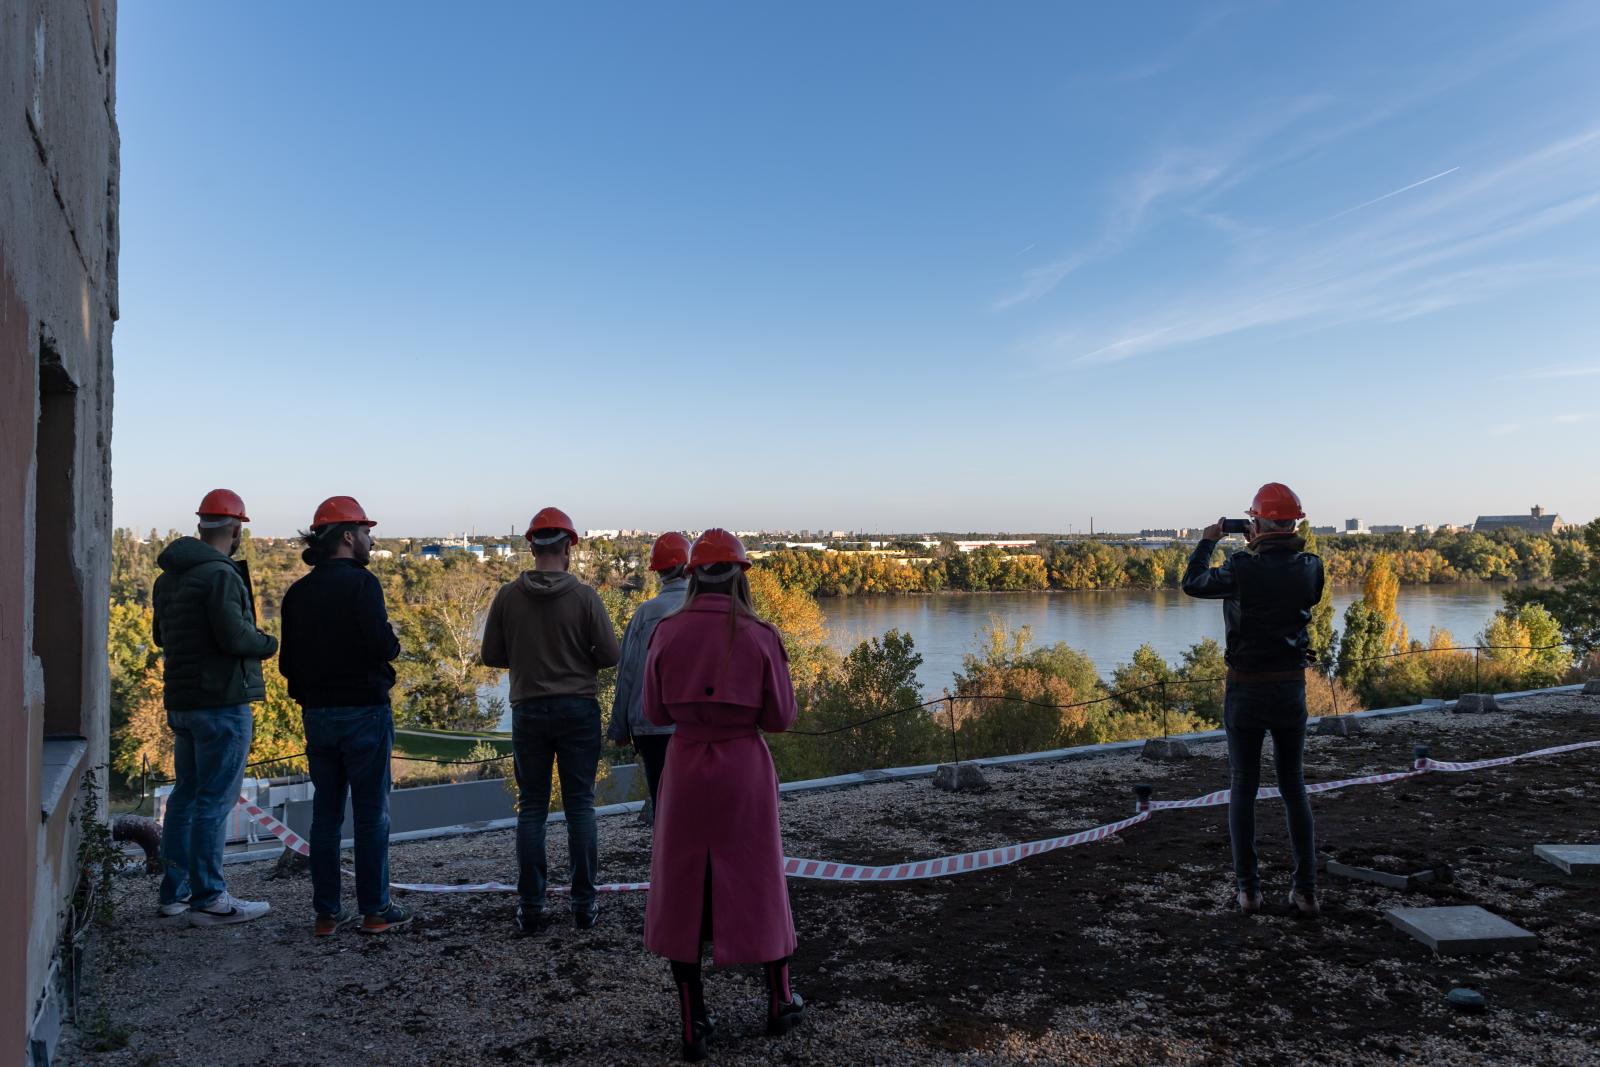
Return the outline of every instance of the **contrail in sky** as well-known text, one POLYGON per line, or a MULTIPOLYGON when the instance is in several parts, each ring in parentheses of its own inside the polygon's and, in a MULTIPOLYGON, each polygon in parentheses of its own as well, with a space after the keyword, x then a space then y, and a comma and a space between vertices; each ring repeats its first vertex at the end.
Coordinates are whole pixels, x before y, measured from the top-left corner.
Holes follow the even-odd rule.
POLYGON ((1322 221, 1331 221, 1373 205, 1421 186, 1453 173, 1461 168, 1457 166, 1420 180, 1353 207, 1340 212, 1322 221))

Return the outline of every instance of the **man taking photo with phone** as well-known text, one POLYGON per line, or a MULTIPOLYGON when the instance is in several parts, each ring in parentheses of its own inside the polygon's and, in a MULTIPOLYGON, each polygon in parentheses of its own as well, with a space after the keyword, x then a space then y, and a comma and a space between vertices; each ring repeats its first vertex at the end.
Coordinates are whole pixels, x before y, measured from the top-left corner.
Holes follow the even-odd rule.
POLYGON ((1287 485, 1275 482, 1260 487, 1248 512, 1250 521, 1220 519, 1206 528, 1188 562, 1182 588, 1191 597, 1223 600, 1228 672, 1224 700, 1224 720, 1230 763, 1229 827, 1240 909, 1254 915, 1263 905, 1255 845, 1255 811, 1264 736, 1272 734, 1278 785, 1282 794, 1295 864, 1290 905, 1301 918, 1318 917, 1314 823, 1303 779, 1303 759, 1307 716, 1304 673, 1311 657, 1308 627, 1325 578, 1320 558, 1308 552, 1296 526, 1305 515, 1299 498, 1287 485), (1214 568, 1210 564, 1218 541, 1232 531, 1245 534, 1249 543, 1214 568))

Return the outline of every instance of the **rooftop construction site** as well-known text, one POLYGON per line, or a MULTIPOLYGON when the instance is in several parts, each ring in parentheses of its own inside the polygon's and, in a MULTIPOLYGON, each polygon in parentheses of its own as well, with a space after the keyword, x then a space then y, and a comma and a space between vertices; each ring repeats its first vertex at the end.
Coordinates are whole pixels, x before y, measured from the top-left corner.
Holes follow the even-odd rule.
MULTIPOLYGON (((791 879, 804 968, 829 1027, 791 1034, 784 1062, 1007 1064, 1467 1064, 1592 1062, 1599 1033, 1589 1005, 1596 965, 1594 856, 1569 873, 1534 852, 1541 844, 1592 840, 1599 747, 1466 772, 1442 771, 1315 796, 1325 873, 1323 920, 1305 924, 1273 900, 1261 916, 1241 918, 1213 873, 1228 860, 1225 808, 1167 809, 1104 840, 1034 856, 997 869, 879 883, 791 879), (1446 944, 1440 952, 1393 924, 1395 909, 1478 907, 1529 934, 1526 944, 1446 944), (1483 1005, 1460 1009, 1449 998, 1457 988, 1481 994, 1483 1005)), ((142 877, 118 884, 132 918, 108 935, 117 947, 98 957, 86 1017, 116 1020, 115 1032, 80 1038, 73 1054, 93 1063, 331 1061, 650 1064, 671 1057, 671 1003, 664 977, 638 948, 644 893, 607 894, 596 930, 551 932, 544 941, 506 939, 513 894, 429 895, 416 927, 391 941, 310 944, 299 921, 273 916, 219 939, 206 930, 169 934, 137 905, 151 890, 142 877), (162 977, 172 967, 208 980, 176 987, 162 977)), ((1133 752, 987 768, 983 792, 940 792, 925 779, 786 795, 782 816, 790 855, 853 865, 897 865, 1043 839, 1128 818, 1145 783, 1156 801, 1198 798, 1227 785, 1222 745, 1200 742, 1191 760, 1152 763, 1133 752)), ((1361 719, 1361 733, 1313 738, 1305 765, 1308 783, 1409 770, 1418 744, 1443 764, 1523 754, 1595 736, 1600 696, 1567 691, 1506 701, 1492 714, 1439 710, 1361 719)), ((504 880, 514 861, 508 832, 483 832, 393 846, 395 882, 463 885, 504 880)), ((650 834, 631 814, 601 818, 602 878, 611 883, 648 878, 650 834)), ((286 916, 306 882, 259 861, 230 869, 244 894, 280 902, 286 916)), ((753 1025, 716 1046, 718 1063, 771 1063, 774 1049, 753 1025)), ((721 1014, 737 1018, 760 999, 759 977, 733 972, 722 985, 721 1014)), ((1283 827, 1262 806, 1265 854, 1284 854, 1283 827)), ((553 878, 565 878, 558 837, 552 837, 553 878)))

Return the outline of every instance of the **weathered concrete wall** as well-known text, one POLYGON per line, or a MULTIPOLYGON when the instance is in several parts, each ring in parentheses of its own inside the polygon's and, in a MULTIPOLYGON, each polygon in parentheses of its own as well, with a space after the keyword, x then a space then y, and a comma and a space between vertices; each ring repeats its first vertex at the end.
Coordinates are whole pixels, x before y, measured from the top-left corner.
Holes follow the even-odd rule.
POLYGON ((109 570, 112 377, 111 343, 117 304, 119 143, 115 117, 115 0, 0 0, 0 448, 0 839, 0 901, 0 1062, 18 1062, 58 944, 64 904, 76 878, 76 836, 69 826, 83 768, 73 771, 64 800, 45 816, 41 808, 41 758, 47 734, 80 734, 88 738, 87 767, 104 767, 108 740, 105 634, 109 570))

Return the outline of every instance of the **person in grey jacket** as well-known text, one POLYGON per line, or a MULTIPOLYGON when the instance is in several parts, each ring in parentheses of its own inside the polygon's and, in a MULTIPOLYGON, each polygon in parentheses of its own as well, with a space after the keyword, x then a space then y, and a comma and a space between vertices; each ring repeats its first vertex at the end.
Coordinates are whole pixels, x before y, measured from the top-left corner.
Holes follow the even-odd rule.
POLYGON ((659 621, 683 607, 688 583, 686 572, 690 549, 688 538, 677 532, 667 532, 658 537, 652 549, 648 568, 659 575, 662 584, 657 595, 636 609, 624 633, 610 722, 607 733, 608 739, 618 746, 632 744, 644 766, 652 811, 655 804, 667 749, 674 727, 653 725, 643 715, 643 673, 651 638, 659 621))

